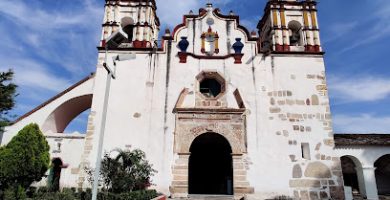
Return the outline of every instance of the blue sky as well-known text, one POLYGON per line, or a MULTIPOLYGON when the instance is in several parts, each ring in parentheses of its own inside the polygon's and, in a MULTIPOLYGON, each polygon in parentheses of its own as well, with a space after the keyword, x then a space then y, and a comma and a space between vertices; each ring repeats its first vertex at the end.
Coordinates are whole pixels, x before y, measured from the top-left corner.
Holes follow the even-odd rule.
MULTIPOLYGON (((20 116, 89 74, 95 70, 97 52, 96 47, 100 39, 104 0, 0 0, 0 61, 0 71, 12 68, 16 72, 15 81, 19 86, 17 104, 14 110, 15 115, 20 116)), ((390 0, 322 0, 319 4, 319 15, 322 43, 326 52, 325 56, 335 132, 342 133, 390 133, 390 57, 389 53, 390 37, 390 0)), ((231 10, 240 15, 242 24, 250 30, 254 30, 263 13, 266 0, 213 0, 215 7, 221 8, 222 12, 227 13, 231 10)), ((162 23, 161 31, 168 27, 172 29, 182 20, 182 15, 192 10, 196 12, 199 8, 204 6, 207 1, 191 0, 157 0, 158 6, 158 14, 162 23)), ((71 131, 77 130, 86 121, 85 112, 66 130, 71 131)))

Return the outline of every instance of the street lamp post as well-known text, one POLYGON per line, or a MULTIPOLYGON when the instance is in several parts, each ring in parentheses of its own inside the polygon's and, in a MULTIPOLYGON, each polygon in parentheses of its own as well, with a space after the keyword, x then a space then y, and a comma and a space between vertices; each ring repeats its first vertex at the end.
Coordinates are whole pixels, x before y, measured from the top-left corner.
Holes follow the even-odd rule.
POLYGON ((101 169, 101 165, 103 146, 103 142, 107 116, 108 102, 110 93, 111 81, 112 79, 116 79, 116 61, 123 61, 127 60, 134 59, 134 54, 130 54, 130 56, 121 56, 119 55, 113 58, 114 64, 114 69, 111 69, 107 63, 108 59, 108 52, 109 48, 116 48, 122 43, 127 40, 127 34, 120 30, 111 35, 106 41, 105 50, 105 60, 103 65, 107 72, 106 85, 103 105, 102 116, 100 130, 96 162, 94 174, 92 193, 92 200, 96 200, 97 198, 100 169, 101 169))

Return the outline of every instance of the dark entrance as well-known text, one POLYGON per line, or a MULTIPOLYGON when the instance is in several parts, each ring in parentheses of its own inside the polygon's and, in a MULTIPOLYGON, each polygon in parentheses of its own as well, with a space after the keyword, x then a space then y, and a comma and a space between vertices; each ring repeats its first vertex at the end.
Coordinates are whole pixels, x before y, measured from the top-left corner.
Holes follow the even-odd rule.
POLYGON ((351 187, 354 195, 356 195, 360 194, 359 184, 358 179, 358 177, 356 169, 356 165, 354 161, 350 158, 347 156, 342 156, 341 158, 341 162, 342 170, 344 181, 344 185, 347 186, 351 187))
POLYGON ((53 161, 52 159, 52 163, 50 171, 48 178, 48 186, 50 191, 59 191, 60 187, 60 181, 62 166, 63 164, 61 160, 62 159, 56 158, 53 161))
POLYGON ((390 196, 390 154, 386 155, 385 155, 378 159, 374 164, 374 165, 376 169, 375 173, 378 192, 379 195, 390 196))
POLYGON ((190 148, 191 155, 189 159, 189 194, 206 194, 229 195, 233 195, 233 182, 232 151, 229 142, 222 136, 216 133, 206 133, 197 137, 193 142, 190 148))

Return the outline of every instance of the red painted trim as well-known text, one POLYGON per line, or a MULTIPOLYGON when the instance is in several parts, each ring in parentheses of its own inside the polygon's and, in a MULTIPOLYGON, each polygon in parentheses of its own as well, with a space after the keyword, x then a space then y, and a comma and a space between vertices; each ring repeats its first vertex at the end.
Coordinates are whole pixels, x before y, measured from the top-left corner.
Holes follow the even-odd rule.
POLYGON ((314 52, 321 52, 320 46, 318 45, 314 45, 314 52))
POLYGON ((220 59, 226 59, 234 56, 234 54, 227 55, 223 56, 212 56, 204 55, 206 56, 200 55, 196 55, 192 53, 186 53, 190 56, 197 59, 207 59, 211 60, 220 59))
POLYGON ((305 47, 305 51, 310 52, 315 52, 314 47, 311 45, 306 45, 305 47))
POLYGON ((150 42, 145 40, 142 41, 136 40, 131 43, 133 43, 133 47, 136 48, 151 48, 152 46, 150 42))
POLYGON ((178 52, 179 60, 180 58, 180 63, 187 63, 187 58, 188 54, 185 52, 178 52))
POLYGON ((290 51, 290 46, 286 44, 284 44, 283 47, 283 51, 290 51))
POLYGON ((276 44, 275 46, 275 50, 278 52, 283 52, 283 46, 279 44, 276 44))
POLYGON ((246 27, 240 25, 240 19, 238 15, 225 15, 221 13, 219 8, 216 8, 213 12, 216 16, 225 19, 232 19, 236 21, 237 23, 237 28, 240 29, 246 34, 248 41, 257 41, 258 39, 258 37, 252 37, 252 36, 246 27))
POLYGON ((203 17, 206 13, 207 15, 207 12, 203 12, 202 8, 201 10, 200 8, 199 13, 198 15, 184 15, 183 18, 183 22, 175 27, 172 33, 172 37, 174 37, 174 36, 179 29, 186 26, 186 23, 187 19, 194 18, 192 19, 203 17))
POLYGON ((196 55, 192 53, 184 52, 178 52, 178 54, 180 61, 178 62, 183 63, 187 63, 187 57, 190 56, 197 59, 213 60, 217 60, 226 59, 232 57, 235 59, 235 64, 242 64, 242 56, 243 58, 244 54, 233 54, 222 56, 212 56, 196 55))
POLYGON ((285 55, 283 54, 288 55, 323 55, 326 53, 324 52, 312 52, 300 51, 296 51, 282 52, 272 51, 271 54, 280 55, 285 55))
MULTIPOLYGON (((110 51, 139 51, 148 52, 152 52, 156 50, 155 48, 140 48, 130 47, 128 48, 110 48, 110 51)), ((96 48, 100 51, 104 51, 106 49, 103 47, 98 47, 96 48)), ((160 52, 164 50, 161 48, 157 48, 157 52, 158 51, 160 52)))
POLYGON ((233 63, 238 64, 242 64, 242 58, 244 54, 234 54, 233 56, 235 60, 235 62, 233 63))
MULTIPOLYGON (((232 19, 236 21, 237 23, 237 28, 241 30, 246 34, 248 41, 257 41, 258 39, 258 37, 252 37, 252 36, 246 27, 242 26, 239 21, 239 16, 235 15, 225 15, 221 14, 219 9, 217 7, 213 12, 216 16, 225 19, 232 19)), ((185 27, 187 26, 186 21, 187 23, 187 19, 192 18, 200 18, 207 14, 207 11, 203 9, 200 9, 198 15, 184 15, 183 18, 183 22, 175 27, 172 33, 172 37, 174 37, 176 33, 180 28, 185 27)))

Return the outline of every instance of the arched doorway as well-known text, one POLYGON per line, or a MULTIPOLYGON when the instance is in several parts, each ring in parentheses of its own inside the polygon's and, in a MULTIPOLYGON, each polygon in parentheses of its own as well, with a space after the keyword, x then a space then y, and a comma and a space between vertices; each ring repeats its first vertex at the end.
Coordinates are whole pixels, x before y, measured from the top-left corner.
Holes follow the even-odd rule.
POLYGON ((189 194, 206 194, 229 195, 233 195, 233 176, 232 155, 232 150, 229 143, 222 135, 215 133, 204 133, 196 138, 193 142, 190 148, 191 154, 189 160, 189 194))
POLYGON ((374 164, 374 166, 376 169, 375 173, 378 192, 379 196, 380 195, 390 196, 390 153, 379 158, 374 164))
POLYGON ((341 158, 342 174, 343 172, 344 185, 350 187, 351 187, 352 191, 354 195, 359 195, 361 194, 359 186, 359 182, 357 170, 357 166, 351 157, 347 156, 342 156, 341 158))
POLYGON ((59 191, 60 187, 60 182, 61 172, 63 165, 63 164, 60 158, 56 158, 52 160, 52 162, 48 178, 48 187, 50 190, 51 191, 59 191))

